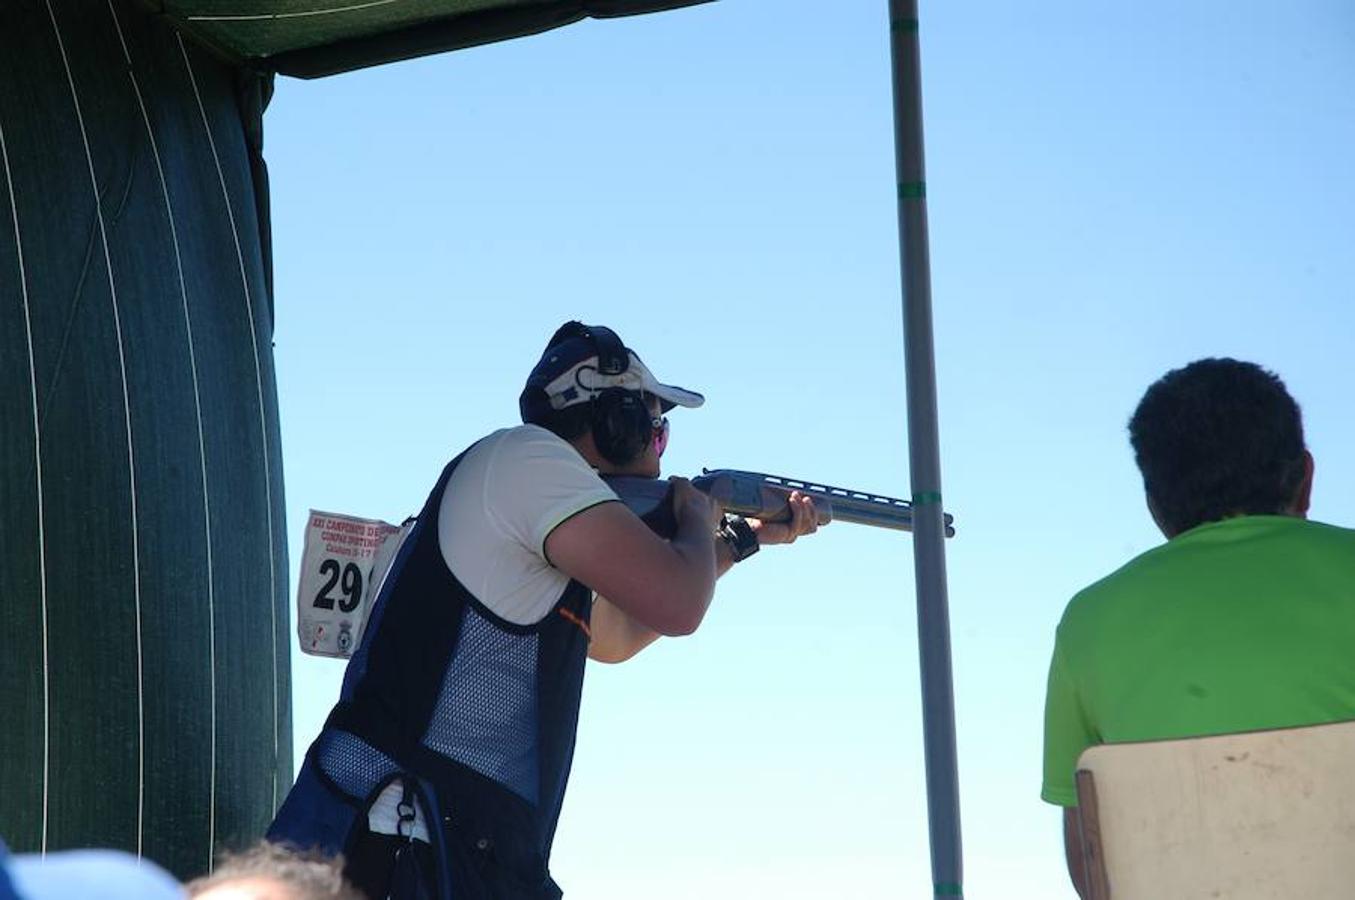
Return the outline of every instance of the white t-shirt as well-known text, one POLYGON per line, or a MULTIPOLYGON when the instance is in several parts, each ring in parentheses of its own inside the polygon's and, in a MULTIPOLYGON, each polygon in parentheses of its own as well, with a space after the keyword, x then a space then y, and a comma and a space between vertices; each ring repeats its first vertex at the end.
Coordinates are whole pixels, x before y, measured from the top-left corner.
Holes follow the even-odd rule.
POLYGON ((597 504, 619 499, 571 445, 540 426, 525 425, 493 432, 469 450, 449 480, 439 512, 439 545, 448 567, 474 597, 500 617, 518 625, 532 625, 547 616, 570 579, 547 561, 543 543, 554 528, 574 515, 597 504))

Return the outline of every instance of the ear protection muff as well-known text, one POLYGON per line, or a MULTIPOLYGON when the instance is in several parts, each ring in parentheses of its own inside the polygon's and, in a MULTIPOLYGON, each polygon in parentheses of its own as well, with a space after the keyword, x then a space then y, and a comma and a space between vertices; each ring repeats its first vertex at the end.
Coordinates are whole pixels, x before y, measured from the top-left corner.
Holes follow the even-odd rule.
POLYGON ((594 443, 599 453, 614 465, 625 465, 635 460, 646 450, 653 438, 652 416, 641 394, 612 386, 604 390, 591 401, 592 410, 591 425, 594 443))
MULTIPOLYGON (((640 394, 617 387, 603 389, 590 402, 592 410, 591 425, 595 445, 602 456, 614 465, 624 465, 638 458, 648 446, 652 438, 651 415, 640 394)), ((615 333, 610 328, 583 326, 579 335, 591 341, 598 357, 598 374, 603 375, 618 375, 629 369, 629 353, 615 333)))

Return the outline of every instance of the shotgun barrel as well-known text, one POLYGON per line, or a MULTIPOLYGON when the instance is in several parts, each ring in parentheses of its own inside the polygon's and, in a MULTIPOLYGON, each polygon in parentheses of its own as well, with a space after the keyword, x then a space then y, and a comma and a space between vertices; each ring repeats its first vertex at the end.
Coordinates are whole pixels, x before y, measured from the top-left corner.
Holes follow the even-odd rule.
MULTIPOLYGON (((810 481, 741 470, 723 469, 704 469, 703 474, 692 479, 693 486, 715 498, 727 512, 771 522, 786 521, 791 517, 787 499, 794 490, 813 498, 820 526, 836 520, 903 531, 912 531, 912 503, 902 499, 810 481)), ((626 476, 606 476, 606 480, 630 508, 660 534, 670 537, 677 524, 672 520, 671 485, 663 480, 626 476)), ((946 536, 954 536, 953 516, 944 514, 946 536)))

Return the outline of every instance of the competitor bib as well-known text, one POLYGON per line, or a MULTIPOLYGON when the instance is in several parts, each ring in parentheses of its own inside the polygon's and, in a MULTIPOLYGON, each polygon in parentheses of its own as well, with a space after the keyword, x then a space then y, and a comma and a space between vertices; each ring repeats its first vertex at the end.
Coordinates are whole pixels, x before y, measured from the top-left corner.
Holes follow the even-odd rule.
POLYGON ((311 510, 308 518, 297 597, 298 636, 302 651, 310 655, 349 658, 360 641, 367 614, 398 547, 413 520, 408 520, 403 528, 383 521, 311 510))

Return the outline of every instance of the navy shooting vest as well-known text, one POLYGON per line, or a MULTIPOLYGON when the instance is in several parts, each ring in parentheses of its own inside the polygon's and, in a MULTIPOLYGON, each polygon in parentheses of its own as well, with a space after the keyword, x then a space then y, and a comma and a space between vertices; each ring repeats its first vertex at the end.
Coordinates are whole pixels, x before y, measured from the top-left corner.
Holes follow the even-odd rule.
POLYGON ((446 486, 464 453, 447 465, 399 550, 370 613, 362 640, 346 671, 341 697, 307 756, 296 783, 269 832, 270 839, 341 853, 365 830, 367 807, 396 778, 418 787, 441 872, 440 895, 457 898, 559 898, 560 891, 548 874, 548 860, 572 759, 587 649, 591 591, 572 580, 548 614, 536 624, 523 626, 499 618, 468 591, 449 570, 438 543, 438 516, 446 486))

